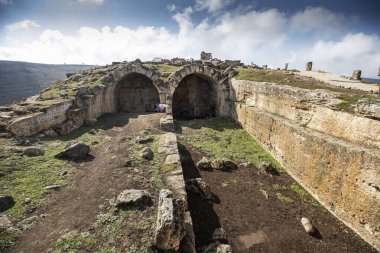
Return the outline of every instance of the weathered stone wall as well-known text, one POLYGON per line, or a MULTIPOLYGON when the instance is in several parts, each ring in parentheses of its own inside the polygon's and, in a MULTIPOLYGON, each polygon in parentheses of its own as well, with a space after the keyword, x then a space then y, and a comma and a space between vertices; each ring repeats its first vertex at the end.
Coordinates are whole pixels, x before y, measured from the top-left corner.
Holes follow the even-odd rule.
POLYGON ((281 86, 270 85, 266 88, 261 83, 231 81, 232 90, 231 97, 235 100, 232 116, 283 165, 292 176, 335 215, 378 249, 380 249, 380 166, 380 151, 378 147, 371 147, 380 128, 376 121, 362 118, 364 124, 359 124, 360 119, 326 108, 322 105, 312 105, 304 102, 310 100, 322 102, 324 99, 313 91, 304 90, 281 86), (352 134, 341 129, 352 129, 352 134), (369 135, 372 140, 364 141, 369 135), (310 122, 307 126, 303 122, 310 122))
POLYGON ((239 102, 249 106, 253 106, 282 117, 300 125, 307 125, 307 127, 336 137, 345 139, 357 144, 372 148, 380 148, 380 122, 378 121, 348 113, 330 109, 329 106, 330 100, 335 98, 340 94, 323 90, 308 90, 270 83, 264 83, 231 79, 232 90, 231 97, 233 101, 239 102))
POLYGON ((69 101, 56 104, 51 106, 44 111, 18 118, 9 125, 9 131, 16 135, 21 136, 28 136, 36 134, 55 125, 63 122, 67 119, 66 112, 72 105, 73 101, 69 101))

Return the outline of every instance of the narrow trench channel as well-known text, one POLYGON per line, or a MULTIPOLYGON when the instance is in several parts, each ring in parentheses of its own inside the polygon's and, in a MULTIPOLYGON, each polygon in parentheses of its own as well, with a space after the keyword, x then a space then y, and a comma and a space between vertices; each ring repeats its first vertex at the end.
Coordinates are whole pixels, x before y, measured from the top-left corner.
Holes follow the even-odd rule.
MULTIPOLYGON (((208 171, 198 170, 196 164, 205 154, 201 151, 195 149, 180 138, 179 148, 185 181, 195 178, 200 178, 210 186, 213 196, 212 200, 205 200, 196 193, 188 190, 188 204, 193 223, 196 247, 197 252, 203 252, 203 248, 212 243, 212 236, 216 228, 222 228, 227 232, 228 242, 235 253, 265 252, 269 253, 280 252, 335 252, 358 253, 377 252, 373 248, 321 206, 309 195, 286 173, 279 173, 275 175, 270 175, 260 172, 254 165, 239 165, 237 170, 229 171, 212 170, 208 171), (308 217, 320 232, 318 236, 311 236, 306 233, 300 222, 301 217, 308 217)), ((191 131, 197 131, 197 126, 191 131)))
MULTIPOLYGON (((213 204, 216 203, 220 203, 219 198, 215 195, 213 195, 213 199, 210 201, 206 201, 198 196, 200 195, 193 192, 188 192, 188 197, 189 211, 190 211, 193 223, 196 243, 196 247, 197 249, 201 247, 210 243, 213 233, 216 229, 221 227, 218 216, 215 211, 213 204)), ((196 166, 195 162, 191 158, 192 156, 185 146, 179 143, 179 150, 180 154, 183 159, 181 159, 185 181, 195 178, 201 178, 199 171, 196 166)))

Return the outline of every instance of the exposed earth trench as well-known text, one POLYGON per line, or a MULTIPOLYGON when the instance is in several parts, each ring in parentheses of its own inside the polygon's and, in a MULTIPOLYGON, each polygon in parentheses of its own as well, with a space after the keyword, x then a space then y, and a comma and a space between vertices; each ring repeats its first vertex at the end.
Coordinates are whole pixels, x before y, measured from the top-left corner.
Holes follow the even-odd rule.
MULTIPOLYGON (((29 214, 41 217, 34 227, 24 231, 22 237, 11 247, 3 251, 8 253, 71 252, 149 252, 147 245, 154 229, 155 215, 159 190, 162 186, 156 179, 156 175, 151 168, 160 164, 156 159, 152 161, 140 161, 132 168, 123 166, 126 158, 133 158, 136 151, 135 139, 145 130, 152 137, 163 133, 158 124, 161 114, 147 114, 141 115, 121 113, 104 116, 98 120, 104 124, 100 135, 107 136, 107 141, 91 151, 91 158, 77 163, 70 163, 79 170, 70 177, 68 185, 48 195, 43 205, 29 214), (112 213, 111 203, 120 192, 128 188, 145 189, 152 193, 153 205, 142 211, 130 213, 115 213, 109 217, 113 221, 99 221, 99 214, 112 213), (77 251, 69 251, 64 248, 57 249, 57 241, 68 231, 86 232, 96 237, 92 243, 82 244, 77 251), (106 233, 117 215, 125 217, 122 224, 118 227, 117 234, 111 233, 112 237, 106 233), (105 231, 99 223, 108 225, 105 231)), ((180 153, 185 179, 200 177, 209 185, 214 196, 209 202, 193 192, 188 192, 189 209, 193 220, 197 252, 201 252, 204 247, 210 243, 213 231, 220 227, 225 229, 234 252, 353 252, 377 252, 313 199, 285 172, 270 174, 261 172, 256 165, 249 163, 240 157, 235 162, 239 165, 237 170, 226 172, 216 170, 200 171, 195 164, 204 156, 211 159, 220 157, 197 147, 187 140, 193 136, 201 136, 203 127, 213 128, 209 123, 215 119, 177 121, 180 153), (305 232, 300 221, 301 217, 308 217, 319 231, 314 238, 305 232)), ((215 136, 215 143, 222 141, 220 136, 215 136)), ((232 158, 240 155, 231 153, 232 158)))

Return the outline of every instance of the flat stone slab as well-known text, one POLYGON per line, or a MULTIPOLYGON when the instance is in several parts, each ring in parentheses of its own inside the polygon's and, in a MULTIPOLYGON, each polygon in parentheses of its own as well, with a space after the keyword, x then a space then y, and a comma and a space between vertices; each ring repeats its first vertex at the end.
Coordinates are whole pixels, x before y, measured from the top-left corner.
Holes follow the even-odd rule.
POLYGON ((160 120, 160 125, 161 129, 168 131, 173 132, 175 131, 174 122, 174 120, 172 116, 170 115, 165 115, 167 116, 163 116, 160 120))

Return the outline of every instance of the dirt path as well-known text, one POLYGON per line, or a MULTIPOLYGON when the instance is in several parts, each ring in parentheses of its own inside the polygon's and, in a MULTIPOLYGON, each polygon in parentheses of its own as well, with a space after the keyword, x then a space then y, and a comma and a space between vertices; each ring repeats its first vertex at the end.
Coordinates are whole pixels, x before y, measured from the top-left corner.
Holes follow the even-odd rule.
MULTIPOLYGON (((185 142, 181 142, 180 149, 186 179, 200 177, 209 185, 215 197, 212 201, 205 201, 197 194, 189 192, 188 198, 190 211, 193 221, 196 240, 196 247, 199 249, 211 242, 212 234, 216 228, 221 227, 225 229, 229 237, 229 241, 234 253, 243 253, 266 252, 270 253, 289 252, 333 252, 368 253, 376 251, 352 231, 316 202, 286 173, 280 173, 276 175, 272 175, 261 172, 252 165, 240 165, 237 170, 226 172, 218 170, 206 171, 197 169, 196 164, 205 154, 193 148, 185 142), (319 231, 314 237, 307 235, 300 222, 301 217, 308 217, 319 231)), ((188 127, 182 127, 181 140, 186 136, 193 136, 199 134, 201 124, 194 124, 190 121, 182 123, 188 127)))
POLYGON ((43 206, 31 215, 36 215, 47 214, 46 218, 40 218, 36 226, 31 229, 24 232, 22 238, 16 242, 14 246, 4 252, 31 253, 36 253, 47 252, 53 248, 55 243, 62 233, 73 230, 84 231, 89 230, 96 220, 97 214, 105 209, 110 199, 116 197, 119 193, 127 188, 141 188, 146 185, 149 177, 144 174, 147 170, 139 167, 140 173, 132 175, 123 165, 124 161, 131 156, 131 146, 137 136, 140 135, 142 130, 147 129, 152 134, 156 134, 160 132, 157 127, 159 122, 160 114, 138 115, 119 113, 100 118, 104 122, 106 126, 102 134, 109 136, 110 140, 90 153, 94 158, 90 161, 77 164, 72 164, 80 169, 74 174, 70 184, 64 187, 59 191, 50 195, 43 206))

